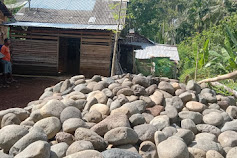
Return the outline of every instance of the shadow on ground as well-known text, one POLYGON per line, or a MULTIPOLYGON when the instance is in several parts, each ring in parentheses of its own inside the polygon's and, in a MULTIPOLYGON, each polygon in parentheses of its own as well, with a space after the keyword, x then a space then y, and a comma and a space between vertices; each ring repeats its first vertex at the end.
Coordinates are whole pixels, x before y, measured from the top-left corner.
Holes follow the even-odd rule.
POLYGON ((0 83, 0 110, 4 110, 9 108, 18 107, 24 107, 31 101, 36 100, 40 97, 43 92, 45 88, 55 85, 58 81, 59 83, 59 79, 43 78, 23 77, 16 77, 14 78, 18 81, 17 83, 13 83, 7 88, 5 88, 1 86, 1 80, 0 83))

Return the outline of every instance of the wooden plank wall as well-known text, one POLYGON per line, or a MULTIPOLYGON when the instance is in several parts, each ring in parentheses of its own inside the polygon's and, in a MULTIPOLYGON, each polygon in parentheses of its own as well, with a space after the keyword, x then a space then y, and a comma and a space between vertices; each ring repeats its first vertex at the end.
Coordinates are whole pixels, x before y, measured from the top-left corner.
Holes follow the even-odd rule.
POLYGON ((80 61, 80 74, 84 74, 86 77, 90 77, 96 74, 105 76, 109 76, 110 70, 112 47, 111 49, 112 41, 112 31, 99 31, 77 30, 49 29, 50 28, 28 28, 26 31, 19 27, 12 27, 10 31, 10 35, 14 43, 12 44, 13 50, 13 55, 16 56, 14 62, 17 66, 24 65, 27 69, 31 69, 30 65, 33 64, 38 67, 40 71, 42 71, 54 74, 63 69, 63 64, 59 58, 60 57, 59 50, 59 37, 72 38, 81 38, 80 61), (20 55, 20 50, 27 50, 22 52, 21 53, 28 56, 29 59, 24 59, 23 56, 20 55), (35 59, 39 60, 39 62, 32 63, 35 59), (47 58, 44 63, 43 60, 46 56, 47 58), (31 63, 27 64, 29 60, 31 63), (46 49, 43 48, 46 46, 46 49))
POLYGON ((12 39, 12 57, 15 71, 18 72, 26 74, 33 74, 37 72, 44 74, 56 74, 57 72, 57 61, 58 63, 57 56, 57 41, 39 40, 33 40, 27 39, 29 40, 12 39))
POLYGON ((81 38, 81 47, 80 62, 81 60, 80 67, 81 73, 87 75, 85 76, 91 77, 96 74, 105 76, 109 76, 110 72, 111 56, 111 51, 112 53, 111 46, 112 41, 111 38, 111 34, 106 34, 102 35, 97 35, 90 37, 89 36, 81 38))

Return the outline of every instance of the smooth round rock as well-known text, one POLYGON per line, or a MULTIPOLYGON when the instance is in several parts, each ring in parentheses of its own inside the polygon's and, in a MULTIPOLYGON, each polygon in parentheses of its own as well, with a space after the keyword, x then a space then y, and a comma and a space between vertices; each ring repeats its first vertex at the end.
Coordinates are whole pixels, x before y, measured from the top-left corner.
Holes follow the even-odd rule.
POLYGON ((196 125, 196 126, 198 130, 199 131, 203 133, 211 133, 217 136, 221 133, 221 130, 218 128, 212 125, 206 124, 200 124, 196 125))
POLYGON ((80 140, 89 141, 91 142, 96 150, 104 150, 107 146, 107 144, 103 138, 96 133, 94 132, 90 129, 82 128, 78 128, 75 132, 75 140, 80 141, 80 140))
POLYGON ((177 136, 181 138, 182 138, 187 145, 192 144, 190 143, 194 140, 195 136, 194 134, 191 130, 185 129, 177 129, 177 133, 174 135, 177 136))
POLYGON ((138 135, 140 141, 149 141, 154 142, 154 135, 157 130, 158 129, 154 126, 149 124, 143 124, 141 125, 136 126, 135 125, 134 130, 138 135))
POLYGON ((56 140, 58 143, 63 142, 68 143, 66 144, 71 145, 72 144, 74 140, 74 136, 71 134, 64 132, 59 132, 58 134, 57 132, 55 139, 56 137, 56 140))
POLYGON ((178 114, 181 119, 190 119, 196 124, 200 124, 202 122, 203 118, 203 117, 200 113, 196 112, 188 111, 183 111, 178 114))
POLYGON ((169 117, 165 115, 161 115, 156 117, 150 122, 150 124, 155 126, 158 130, 160 130, 164 129, 164 128, 169 126, 170 124, 169 117))
POLYGON ((94 148, 92 143, 88 141, 80 140, 82 141, 76 141, 69 146, 66 152, 66 154, 67 156, 81 151, 88 150, 93 150, 94 148))
POLYGON ((11 148, 9 152, 10 155, 14 155, 14 156, 21 152, 22 151, 28 146, 32 143, 40 140, 43 141, 47 141, 47 136, 43 130, 42 128, 34 127, 30 129, 29 133, 24 136, 14 144, 11 148))
POLYGON ((40 110, 41 115, 45 118, 48 117, 55 117, 60 118, 60 115, 63 110, 64 110, 65 106, 61 101, 57 100, 50 100, 48 103, 43 106, 40 110))
POLYGON ((106 133, 104 136, 105 142, 106 140, 109 144, 118 145, 133 144, 137 143, 138 139, 138 135, 133 129, 125 127, 120 127, 113 129, 106 133))
POLYGON ((216 135, 209 133, 200 133, 196 135, 195 138, 196 141, 200 140, 204 140, 209 141, 217 142, 217 138, 216 135))
POLYGON ((7 126, 6 126, 1 129, 0 130, 0 148, 4 150, 4 152, 8 152, 13 145, 24 136, 28 133, 28 128, 24 127, 25 126, 15 125, 9 125, 7 126))
POLYGON ((61 128, 61 124, 60 120, 56 117, 49 117, 44 119, 43 119, 39 121, 36 123, 35 123, 34 127, 38 127, 42 128, 47 135, 48 139, 50 139, 54 137, 60 130, 61 128))
POLYGON ((233 131, 226 131, 222 133, 218 136, 218 142, 220 142, 221 146, 224 147, 236 147, 237 145, 237 132, 233 131))
POLYGON ((228 130, 232 131, 236 131, 237 133, 237 120, 232 120, 234 121, 226 122, 222 128, 221 127, 221 132, 228 131, 228 130))
POLYGON ((60 117, 60 119, 62 123, 68 119, 73 118, 81 118, 82 116, 81 117, 81 112, 78 108, 74 107, 67 107, 61 112, 60 117))
POLYGON ((190 157, 191 158, 206 158, 206 152, 204 150, 197 148, 189 147, 188 149, 190 157))
POLYGON ((50 158, 50 147, 49 143, 48 143, 44 141, 37 141, 31 144, 27 147, 20 153, 13 158, 50 158))
POLYGON ((227 158, 233 158, 237 157, 237 147, 233 147, 235 148, 230 149, 227 154, 226 157, 227 158))
POLYGON ((103 104, 97 104, 93 105, 90 109, 90 111, 91 111, 95 110, 101 113, 103 115, 101 116, 109 115, 110 111, 109 107, 107 105, 103 104))
POLYGON ((66 122, 65 120, 62 126, 63 131, 69 133, 73 134, 77 128, 82 127, 86 127, 86 124, 82 119, 78 118, 69 118, 71 119, 67 119, 66 122))
POLYGON ((220 153, 214 150, 209 150, 206 154, 206 158, 224 158, 220 153))
POLYGON ((103 117, 102 119, 102 114, 96 110, 90 110, 89 112, 84 115, 83 119, 87 121, 87 122, 98 123, 101 121, 102 121, 103 117))
POLYGON ((197 128, 194 122, 190 119, 185 119, 181 121, 181 128, 191 130, 195 135, 197 132, 197 128))
POLYGON ((131 152, 127 150, 115 148, 111 148, 113 149, 105 150, 106 151, 102 152, 103 158, 143 158, 137 153, 131 152))
POLYGON ((188 110, 196 112, 202 112, 203 111, 205 107, 204 104, 194 101, 190 101, 186 103, 186 106, 188 110))
POLYGON ((161 92, 157 90, 157 91, 154 92, 150 97, 153 102, 157 105, 161 105, 163 100, 164 100, 164 96, 162 92, 161 94, 161 92))
POLYGON ((51 149, 50 158, 61 158, 65 156, 66 156, 66 152, 68 148, 69 147, 67 143, 62 142, 51 146, 51 149))
POLYGON ((95 150, 86 150, 82 151, 69 155, 63 158, 104 158, 101 153, 95 150))
POLYGON ((159 158, 189 158, 189 154, 188 149, 185 143, 182 141, 178 139, 168 139, 164 141, 159 144, 157 148, 158 152, 158 154, 159 158), (172 148, 172 146, 175 146, 175 148, 172 148))
POLYGON ((3 128, 4 126, 11 125, 15 125, 13 124, 18 125, 21 123, 21 122, 19 118, 13 113, 9 113, 5 115, 4 115, 1 122, 1 128, 3 128))
POLYGON ((111 115, 107 117, 102 121, 97 124, 91 128, 91 130, 102 136, 110 130, 118 127, 130 127, 130 124, 128 119, 126 115, 120 114, 113 114, 115 115, 111 115))
POLYGON ((129 119, 130 123, 131 121, 132 126, 136 126, 142 124, 144 124, 146 121, 143 115, 141 114, 136 114, 132 115, 129 119))
POLYGON ((208 114, 203 116, 203 119, 204 123, 209 124, 214 126, 218 126, 222 124, 224 121, 223 117, 221 116, 223 115, 219 115, 221 114, 216 112, 212 112, 208 114))
POLYGON ((175 90, 171 84, 167 82, 163 81, 161 81, 158 86, 158 89, 165 91, 171 94, 174 94, 175 90))
POLYGON ((157 147, 158 145, 158 144, 167 139, 167 138, 164 133, 160 131, 156 131, 154 137, 155 143, 157 147))

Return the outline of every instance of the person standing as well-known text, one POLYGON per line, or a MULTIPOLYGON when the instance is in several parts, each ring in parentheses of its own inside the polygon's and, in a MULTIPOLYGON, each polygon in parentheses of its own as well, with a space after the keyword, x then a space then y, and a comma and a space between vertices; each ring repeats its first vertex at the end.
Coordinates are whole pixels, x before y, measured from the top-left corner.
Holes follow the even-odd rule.
POLYGON ((14 81, 15 81, 12 76, 12 65, 11 60, 10 47, 9 49, 11 42, 10 44, 10 40, 7 38, 5 39, 4 40, 4 44, 1 49, 1 52, 4 56, 1 61, 3 65, 3 83, 5 84, 10 83, 14 81))

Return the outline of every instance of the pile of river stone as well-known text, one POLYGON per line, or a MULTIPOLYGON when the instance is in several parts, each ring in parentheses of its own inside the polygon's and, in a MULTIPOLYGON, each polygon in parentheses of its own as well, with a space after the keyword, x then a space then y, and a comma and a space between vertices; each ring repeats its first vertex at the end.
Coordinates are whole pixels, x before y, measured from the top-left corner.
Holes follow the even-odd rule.
POLYGON ((59 83, 52 87, 47 88, 39 100, 30 102, 25 108, 16 108, 0 111, 0 158, 7 158, 110 158, 221 158, 225 157, 230 158, 237 158, 237 110, 236 101, 233 97, 218 95, 204 84, 199 85, 193 81, 189 81, 187 85, 180 83, 176 80, 164 78, 146 77, 139 75, 126 74, 109 78, 96 75, 91 79, 85 79, 83 75, 73 77, 59 83))

